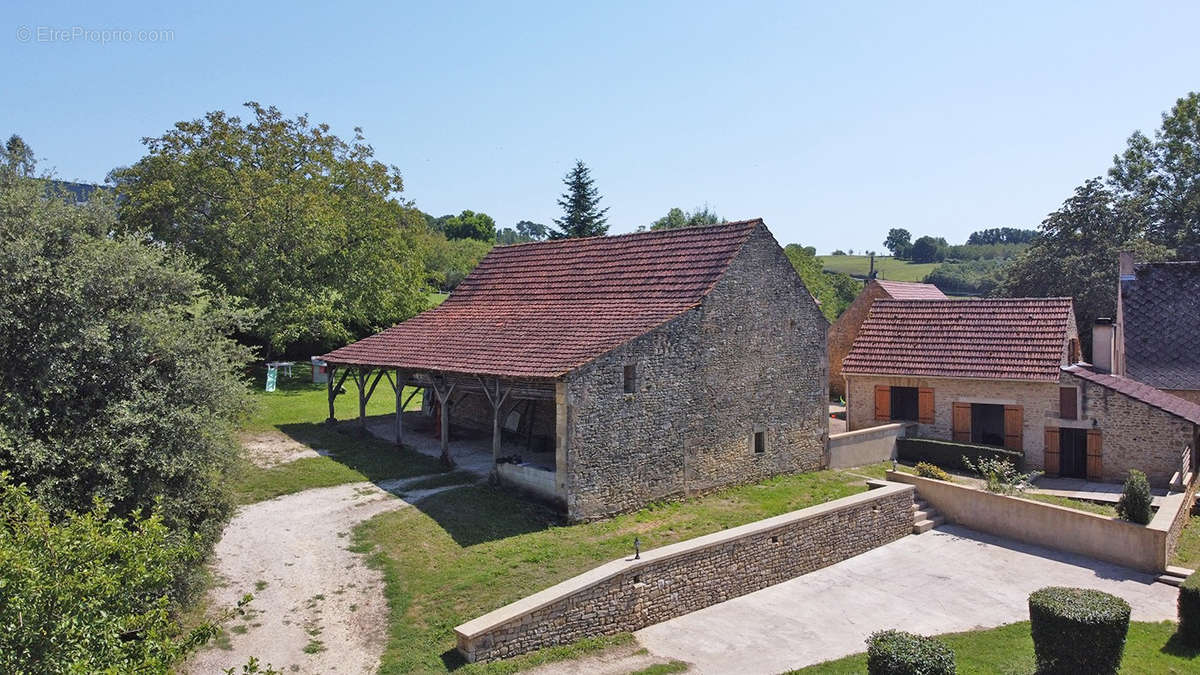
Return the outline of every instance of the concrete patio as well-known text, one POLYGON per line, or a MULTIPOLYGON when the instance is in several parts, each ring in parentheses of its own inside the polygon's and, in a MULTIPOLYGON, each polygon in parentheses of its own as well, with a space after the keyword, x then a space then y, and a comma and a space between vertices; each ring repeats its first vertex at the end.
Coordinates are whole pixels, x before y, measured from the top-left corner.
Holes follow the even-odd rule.
POLYGON ((1026 545, 950 525, 916 536, 911 536, 802 577, 638 631, 636 639, 656 657, 686 661, 699 673, 776 673, 864 651, 866 637, 875 630, 897 628, 926 635, 991 627, 1028 619, 1027 596, 1043 586, 1060 585, 1095 588, 1121 596, 1133 606, 1133 620, 1154 621, 1175 618, 1177 589, 1154 581, 1154 576, 1079 556, 1026 545))

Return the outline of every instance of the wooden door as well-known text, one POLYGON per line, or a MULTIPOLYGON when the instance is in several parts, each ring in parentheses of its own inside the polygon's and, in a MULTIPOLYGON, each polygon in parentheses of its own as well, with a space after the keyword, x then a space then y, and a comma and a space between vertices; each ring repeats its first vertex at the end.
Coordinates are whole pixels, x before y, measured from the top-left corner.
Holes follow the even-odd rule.
POLYGON ((1023 449, 1023 411, 1022 406, 1006 405, 1004 408, 1004 446, 1006 449, 1019 451, 1023 449))
POLYGON ((1044 469, 1047 475, 1058 476, 1060 469, 1060 436, 1058 428, 1045 427, 1044 469))
POLYGON ((885 385, 876 385, 874 390, 875 410, 875 420, 891 420, 891 396, 890 387, 885 385))
POLYGON ((957 442, 971 442, 971 404, 957 402, 953 404, 953 440, 957 442))
POLYGON ((923 424, 933 424, 935 420, 934 395, 934 390, 931 388, 920 388, 918 395, 918 408, 919 410, 918 421, 923 424))
POLYGON ((1086 475, 1089 480, 1097 481, 1102 480, 1103 473, 1102 456, 1102 438, 1101 431, 1097 429, 1093 429, 1087 431, 1086 452, 1086 475))

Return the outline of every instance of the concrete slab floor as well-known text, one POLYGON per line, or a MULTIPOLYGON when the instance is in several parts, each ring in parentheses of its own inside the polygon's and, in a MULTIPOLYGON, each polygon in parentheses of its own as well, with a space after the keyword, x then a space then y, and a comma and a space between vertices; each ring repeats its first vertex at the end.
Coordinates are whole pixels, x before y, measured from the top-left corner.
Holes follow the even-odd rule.
POLYGON ((808 575, 638 631, 635 637, 654 656, 693 663, 692 673, 776 673, 864 651, 866 636, 877 630, 893 628, 929 635, 991 627, 1028 619, 1027 595, 1041 587, 1055 585, 1094 588, 1123 597, 1133 606, 1133 620, 1156 621, 1175 618, 1177 589, 1154 581, 1154 576, 1079 556, 1019 543, 949 524, 927 533, 908 537, 808 575))

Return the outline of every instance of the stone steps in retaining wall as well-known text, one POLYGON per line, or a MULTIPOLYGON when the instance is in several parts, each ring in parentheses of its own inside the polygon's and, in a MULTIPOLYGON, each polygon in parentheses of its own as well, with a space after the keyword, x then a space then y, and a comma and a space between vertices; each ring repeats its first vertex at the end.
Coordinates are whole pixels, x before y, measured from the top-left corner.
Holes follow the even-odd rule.
POLYGON ((913 534, 921 534, 934 528, 944 524, 945 520, 935 508, 922 499, 917 497, 913 505, 913 534))
POLYGON ((1156 581, 1177 587, 1181 586, 1184 580, 1194 572, 1194 570, 1176 566, 1167 566, 1166 570, 1156 578, 1156 581))

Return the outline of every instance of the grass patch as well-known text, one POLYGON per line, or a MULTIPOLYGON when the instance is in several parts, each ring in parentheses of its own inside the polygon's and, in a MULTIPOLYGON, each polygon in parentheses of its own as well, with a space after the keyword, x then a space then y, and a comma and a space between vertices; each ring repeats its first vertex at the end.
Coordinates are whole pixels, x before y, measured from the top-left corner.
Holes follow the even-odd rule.
POLYGON ((667 663, 655 664, 650 666, 630 673, 630 675, 665 675, 673 673, 680 673, 688 670, 688 664, 677 660, 673 660, 667 663))
MULTIPOLYGON (((1034 672, 1035 664, 1029 621, 1025 621, 990 629, 937 636, 955 650, 958 672, 965 675, 1001 673, 1022 675, 1034 672)), ((1176 624, 1168 621, 1158 623, 1146 622, 1131 622, 1120 673, 1193 673, 1200 670, 1200 649, 1185 647, 1175 638, 1176 624)), ((794 671, 793 673, 807 675, 857 674, 866 672, 866 653, 861 653, 794 671)))
POLYGON ((402 488, 403 492, 410 492, 473 483, 479 480, 478 476, 463 470, 455 470, 428 477, 406 485, 402 488))
MULTIPOLYGON (((885 256, 876 256, 875 261, 875 268, 879 279, 888 280, 921 282, 939 263, 914 263, 885 256)), ((870 272, 869 256, 828 256, 816 256, 822 264, 824 270, 864 277, 870 272)))
POLYGON ((1200 516, 1191 515, 1180 536, 1172 558, 1172 564, 1194 569, 1200 565, 1200 516))
POLYGON ((1024 499, 1043 502, 1109 517, 1117 517, 1115 506, 1109 504, 1039 493, 1027 492, 1015 495, 1024 499))
MULTIPOLYGON (((236 502, 240 504, 252 503, 312 488, 333 486, 354 482, 413 477, 444 472, 444 468, 437 459, 405 448, 401 449, 371 436, 362 437, 354 426, 328 427, 323 422, 328 414, 325 384, 311 384, 311 367, 297 363, 292 379, 280 377, 277 391, 269 393, 260 390, 255 395, 257 404, 255 412, 244 429, 248 433, 279 432, 312 449, 328 452, 333 456, 308 457, 265 469, 244 460, 230 473, 229 482, 236 502)), ((381 382, 367 407, 370 415, 394 414, 395 402, 388 383, 381 382)), ((343 385, 347 393, 336 397, 338 419, 351 419, 357 415, 357 386, 349 377, 343 385)), ((420 409, 418 396, 410 402, 408 409, 420 409)))
MULTIPOLYGON (((758 484, 731 488, 699 499, 662 503, 603 521, 567 526, 549 509, 488 485, 475 485, 432 495, 414 507, 377 516, 355 528, 355 551, 372 553, 370 561, 383 570, 389 607, 389 638, 379 672, 384 673, 428 672, 463 668, 467 672, 508 672, 514 662, 465 665, 455 649, 454 626, 613 559, 632 554, 635 535, 646 550, 864 491, 862 479, 837 470, 776 477, 758 484)), ((573 657, 596 646, 589 643, 571 647, 573 657)))
POLYGON ((307 654, 314 654, 325 651, 326 647, 322 641, 314 639, 310 639, 303 649, 303 652, 307 654))

